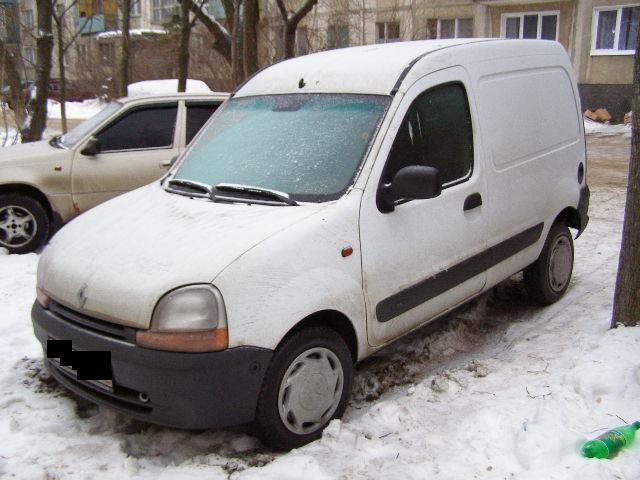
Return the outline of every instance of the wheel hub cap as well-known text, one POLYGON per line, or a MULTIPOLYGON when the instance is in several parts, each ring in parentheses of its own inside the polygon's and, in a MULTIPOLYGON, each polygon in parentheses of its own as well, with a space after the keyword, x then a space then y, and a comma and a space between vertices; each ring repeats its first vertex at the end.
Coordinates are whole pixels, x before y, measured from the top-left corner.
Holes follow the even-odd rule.
POLYGON ((344 379, 344 375, 341 364, 335 354, 330 350, 321 347, 317 347, 305 351, 294 360, 284 374, 279 390, 278 407, 280 418, 288 430, 298 434, 306 434, 314 432, 320 428, 329 420, 336 410, 342 395, 344 379))
POLYGON ((19 206, 5 206, 0 209, 0 245, 14 248, 23 246, 29 243, 35 237, 37 230, 37 225, 34 216, 27 210, 19 206))
POLYGON ((559 292, 563 290, 570 278, 573 260, 571 247, 568 239, 563 236, 556 239, 551 250, 549 265, 549 272, 550 286, 554 291, 559 292))

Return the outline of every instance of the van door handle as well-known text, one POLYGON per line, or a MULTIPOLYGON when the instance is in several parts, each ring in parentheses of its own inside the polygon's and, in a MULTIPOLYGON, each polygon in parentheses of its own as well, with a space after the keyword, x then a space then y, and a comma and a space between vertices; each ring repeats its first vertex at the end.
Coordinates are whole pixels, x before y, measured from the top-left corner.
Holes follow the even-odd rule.
POLYGON ((463 210, 466 211, 471 210, 480 206, 483 204, 481 194, 476 192, 468 196, 465 200, 463 210))

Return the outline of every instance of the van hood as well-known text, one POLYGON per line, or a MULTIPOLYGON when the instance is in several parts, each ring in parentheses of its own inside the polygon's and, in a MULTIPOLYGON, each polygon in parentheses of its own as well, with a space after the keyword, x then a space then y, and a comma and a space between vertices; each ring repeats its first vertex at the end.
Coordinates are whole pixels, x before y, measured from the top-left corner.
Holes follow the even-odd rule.
POLYGON ((107 202, 76 218, 57 233, 43 253, 38 266, 38 286, 55 300, 68 307, 100 319, 137 328, 149 328, 153 310, 158 300, 170 290, 189 284, 210 283, 227 266, 244 253, 264 240, 324 208, 327 204, 292 206, 272 206, 216 203, 203 199, 195 199, 165 192, 157 182, 107 202))

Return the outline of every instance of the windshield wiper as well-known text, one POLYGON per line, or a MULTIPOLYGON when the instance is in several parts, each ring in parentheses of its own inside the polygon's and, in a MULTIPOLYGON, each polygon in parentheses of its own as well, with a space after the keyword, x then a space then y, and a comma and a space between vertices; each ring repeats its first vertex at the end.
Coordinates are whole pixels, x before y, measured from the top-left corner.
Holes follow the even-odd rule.
POLYGON ((206 198, 210 198, 213 192, 210 186, 199 182, 182 179, 172 179, 167 182, 166 190, 170 191, 170 192, 184 195, 195 196, 206 198), (173 187, 179 187, 177 188, 171 188, 173 187))
POLYGON ((253 194, 255 195, 277 199, 283 203, 292 206, 296 206, 299 204, 290 198, 289 194, 275 190, 254 186, 226 183, 220 183, 215 186, 215 190, 225 191, 229 191, 253 194))

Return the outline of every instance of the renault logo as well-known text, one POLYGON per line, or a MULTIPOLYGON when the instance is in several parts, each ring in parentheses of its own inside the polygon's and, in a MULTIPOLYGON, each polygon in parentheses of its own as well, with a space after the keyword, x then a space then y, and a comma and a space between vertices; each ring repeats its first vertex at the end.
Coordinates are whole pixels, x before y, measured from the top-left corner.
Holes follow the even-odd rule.
POLYGON ((87 284, 83 284, 79 290, 77 296, 80 308, 83 308, 87 300, 88 296, 87 292, 88 290, 88 286, 87 284))

